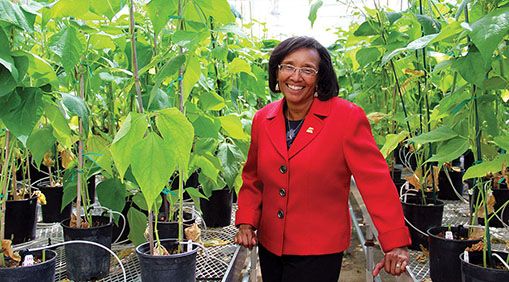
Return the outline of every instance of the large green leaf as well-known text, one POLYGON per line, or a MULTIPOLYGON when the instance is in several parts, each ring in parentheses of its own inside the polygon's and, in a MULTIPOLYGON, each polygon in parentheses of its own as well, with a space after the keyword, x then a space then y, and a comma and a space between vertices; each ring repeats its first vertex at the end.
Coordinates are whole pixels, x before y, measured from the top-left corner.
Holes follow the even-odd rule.
POLYGON ((200 99, 199 101, 204 111, 212 110, 214 111, 218 111, 222 109, 226 106, 224 98, 220 96, 216 93, 212 91, 208 92, 206 92, 201 95, 200 94, 200 99))
POLYGON ((53 131, 50 126, 46 126, 41 128, 37 128, 33 130, 27 141, 27 146, 32 154, 33 160, 36 166, 39 167, 42 160, 46 152, 47 152, 54 147, 56 139, 53 135, 53 131))
MULTIPOLYGON (((73 26, 69 26, 64 28, 58 33, 53 36, 50 40, 50 50, 56 54, 60 59, 61 63, 68 74, 73 73, 73 69, 75 65, 79 63, 84 47, 85 37, 77 31, 73 26)), ((74 6, 80 6, 79 4, 74 6)))
POLYGON ((90 45, 93 48, 99 50, 105 49, 109 49, 113 51, 116 49, 116 46, 111 35, 108 34, 103 32, 102 32, 91 34, 89 39, 90 45))
POLYGON ((256 76, 251 72, 251 67, 248 62, 242 59, 238 58, 234 58, 233 61, 228 64, 228 70, 229 72, 234 74, 242 72, 246 73, 254 77, 256 76))
POLYGON ((96 14, 101 16, 101 15, 105 16, 110 20, 122 9, 125 4, 123 0, 90 0, 90 10, 96 14))
POLYGON ((509 7, 496 9, 478 20, 471 25, 472 30, 470 35, 473 42, 479 50, 485 62, 490 62, 494 51, 498 46, 500 42, 509 32, 509 7))
POLYGON ((509 154, 504 154, 502 155, 498 155, 494 160, 490 161, 486 161, 476 165, 472 166, 467 170, 463 176, 463 180, 480 177, 483 177, 490 173, 500 172, 503 165, 509 164, 509 154))
MULTIPOLYGON (((9 44, 0 44, 0 64, 8 70, 11 74, 14 79, 14 80, 18 80, 18 72, 13 59, 9 48, 9 44)), ((0 28, 0 42, 5 42, 5 43, 9 42, 9 40, 3 30, 3 29, 0 28)))
POLYGON ((134 245, 139 245, 146 242, 144 235, 145 230, 147 225, 147 216, 143 213, 134 208, 130 208, 127 217, 129 225, 130 231, 128 238, 132 241, 134 245))
POLYGON ((167 153, 167 158, 171 158, 176 161, 180 170, 184 171, 184 179, 187 179, 187 174, 192 146, 194 138, 194 129, 192 125, 182 113, 175 108, 170 108, 159 111, 156 120, 157 127, 164 139, 163 144, 164 148, 167 153))
POLYGON ((216 165, 206 157, 197 155, 193 155, 193 162, 195 167, 200 168, 201 168, 201 173, 208 177, 209 178, 213 181, 216 182, 217 178, 219 175, 220 169, 222 169, 222 167, 216 167, 216 165))
POLYGON ((59 142, 63 147, 69 149, 73 145, 72 137, 72 133, 67 121, 64 116, 61 110, 53 103, 45 102, 44 105, 44 114, 50 123, 53 129, 53 134, 59 142))
POLYGON ((467 151, 469 147, 468 139, 461 136, 457 136, 453 138, 446 141, 437 148, 437 153, 425 162, 438 162, 438 164, 442 164, 446 162, 449 162, 457 158, 467 151))
MULTIPOLYGON (((22 29, 27 32, 32 33, 34 32, 33 27, 34 23, 33 19, 34 15, 27 11, 23 9, 17 4, 15 4, 10 1, 4 0, 0 0, 0 26, 10 25, 14 25, 22 29)), ((1 41, 4 42, 9 42, 7 41, 1 41)))
POLYGON ((398 145, 402 141, 410 135, 407 131, 402 131, 398 134, 388 134, 387 133, 385 142, 383 146, 380 150, 385 159, 386 158, 394 151, 398 145))
POLYGON ((19 88, 9 96, 6 104, 2 107, 0 107, 0 117, 7 128, 24 144, 26 144, 27 139, 42 114, 42 109, 43 105, 42 100, 42 91, 38 88, 19 88))
POLYGON ((85 132, 85 135, 88 135, 89 125, 89 111, 85 103, 81 97, 65 93, 62 93, 62 103, 68 111, 69 115, 73 117, 75 115, 81 118, 85 132))
POLYGON ((90 135, 86 143, 87 156, 106 172, 110 175, 113 175, 112 167, 113 161, 110 150, 108 148, 108 142, 102 137, 98 135, 90 135))
POLYGON ((200 64, 197 58, 193 56, 189 58, 185 71, 183 79, 183 90, 184 100, 186 100, 195 84, 197 83, 200 77, 201 71, 200 64))
POLYGON ((121 212, 125 205, 126 189, 125 184, 121 183, 121 181, 115 178, 109 178, 111 179, 106 179, 102 181, 97 185, 96 190, 97 196, 102 206, 104 206, 114 211, 121 212))
POLYGON ((38 87, 50 83, 54 84, 58 84, 58 79, 56 74, 52 66, 44 59, 34 54, 29 57, 29 63, 28 74, 32 81, 33 86, 38 87))
POLYGON ((411 51, 421 49, 425 47, 431 43, 439 34, 431 34, 419 38, 411 42, 405 47, 396 49, 389 53, 386 53, 382 59, 382 65, 384 65, 388 62, 394 57, 406 51, 411 51))
POLYGON ((64 172, 63 183, 63 187, 62 208, 69 204, 70 203, 76 198, 77 192, 77 175, 76 171, 78 171, 73 167, 74 168, 66 169, 64 172))
POLYGON ((0 97, 2 97, 12 93, 12 91, 16 88, 17 84, 16 80, 14 78, 9 70, 2 65, 0 65, 0 97))
POLYGON ((152 207, 156 199, 159 195, 163 188, 167 185, 170 178, 174 171, 175 165, 175 160, 176 156, 167 151, 167 147, 163 139, 154 132, 149 132, 146 137, 135 145, 132 152, 131 166, 133 174, 142 192, 148 207, 152 207))
POLYGON ((170 16, 177 15, 178 9, 178 0, 151 0, 146 6, 146 10, 154 28, 155 34, 159 34, 160 30, 166 25, 170 17, 170 16))
POLYGON ((367 20, 369 21, 364 22, 357 28, 353 34, 355 36, 366 36, 377 35, 380 33, 374 27, 378 25, 378 23, 371 21, 367 20))
MULTIPOLYGON (((501 148, 507 151, 509 151, 509 135, 506 135, 502 136, 498 136, 494 138, 494 142, 501 148)), ((508 163, 507 165, 509 165, 508 163)))
POLYGON ((207 39, 210 35, 209 31, 201 31, 197 32, 191 31, 178 30, 173 33, 173 42, 178 45, 186 48, 190 50, 193 50, 197 48, 203 40, 207 39))
POLYGON ((442 126, 442 127, 437 128, 410 139, 409 138, 409 142, 414 142, 419 144, 423 144, 442 141, 449 140, 459 135, 451 129, 452 128, 446 126, 442 126))
POLYGON ((370 47, 366 48, 362 48, 357 51, 355 56, 357 61, 361 67, 365 67, 367 65, 371 63, 376 63, 379 59, 381 55, 380 51, 375 47, 370 47))
POLYGON ((314 4, 311 5, 309 13, 308 18, 311 24, 311 26, 312 28, 317 17, 317 13, 319 8, 323 5, 323 1, 319 0, 316 1, 312 3, 314 4))
POLYGON ((215 23, 226 24, 230 23, 235 21, 235 18, 231 10, 229 3, 225 0, 196 0, 192 3, 196 3, 199 9, 206 15, 208 21, 208 17, 213 17, 215 23))
MULTIPOLYGON (((136 43, 136 47, 137 63, 140 70, 151 62, 153 51, 152 46, 149 45, 139 41, 137 42, 136 43)), ((124 49, 127 56, 129 65, 129 69, 132 70, 132 63, 131 46, 130 44, 126 44, 124 49)))
POLYGON ((195 135, 200 137, 207 138, 218 138, 218 134, 220 129, 220 124, 219 122, 215 122, 214 119, 204 113, 197 118, 193 121, 193 126, 195 131, 195 135))
POLYGON ((418 21, 423 29, 424 36, 425 35, 439 33, 441 28, 440 22, 434 19, 429 16, 423 15, 416 15, 418 21))
POLYGON ((81 19, 89 12, 90 5, 90 1, 81 1, 78 3, 74 0, 60 0, 54 4, 51 8, 51 18, 69 17, 73 17, 81 19))
POLYGON ((222 172, 225 180, 229 188, 234 186, 235 179, 240 170, 240 163, 244 157, 241 151, 233 144, 227 143, 225 142, 220 144, 217 155, 221 161, 223 168, 222 172))
POLYGON ((484 80, 487 72, 488 68, 480 53, 470 50, 466 56, 458 58, 453 62, 453 66, 461 75, 465 80, 478 86, 483 87, 484 80))
POLYGON ((123 179, 126 171, 131 163, 133 150, 134 146, 143 138, 148 126, 147 120, 145 115, 131 112, 122 124, 114 139, 110 148, 113 159, 119 173, 121 179, 123 179))
POLYGON ((180 55, 175 57, 174 57, 166 63, 164 65, 155 77, 155 82, 153 87, 150 92, 149 105, 151 105, 152 101, 158 93, 157 93, 160 89, 162 82, 168 78, 174 75, 178 72, 180 68, 185 62, 185 55, 180 55))
POLYGON ((249 135, 244 132, 243 129, 242 124, 238 116, 234 115, 226 115, 228 116, 223 116, 218 118, 221 123, 221 127, 224 129, 228 136, 229 136, 235 139, 245 140, 249 140, 249 135))

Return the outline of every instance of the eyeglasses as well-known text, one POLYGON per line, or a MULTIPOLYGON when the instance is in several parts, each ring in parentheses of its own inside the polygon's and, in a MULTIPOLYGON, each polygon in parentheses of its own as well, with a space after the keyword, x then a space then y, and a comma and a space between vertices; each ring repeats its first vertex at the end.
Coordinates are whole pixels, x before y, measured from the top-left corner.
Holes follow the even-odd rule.
POLYGON ((279 64, 278 67, 280 72, 284 73, 288 75, 292 75, 294 73, 298 70, 302 76, 309 77, 313 77, 317 75, 318 71, 318 70, 315 69, 310 67, 296 67, 290 64, 279 64))

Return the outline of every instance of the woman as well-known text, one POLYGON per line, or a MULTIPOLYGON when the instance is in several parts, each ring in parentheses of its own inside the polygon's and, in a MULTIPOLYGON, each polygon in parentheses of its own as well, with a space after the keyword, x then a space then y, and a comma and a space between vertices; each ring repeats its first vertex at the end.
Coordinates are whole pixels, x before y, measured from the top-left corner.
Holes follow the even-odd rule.
POLYGON ((353 176, 378 231, 378 238, 385 255, 372 272, 376 276, 383 267, 389 274, 398 275, 405 271, 408 260, 406 246, 410 244, 409 234, 404 222, 401 206, 387 166, 373 138, 368 120, 361 108, 337 97, 339 88, 329 53, 320 43, 310 37, 293 37, 282 42, 273 50, 269 62, 269 87, 274 92, 282 92, 284 98, 268 105, 257 112, 253 118, 251 142, 247 160, 243 172, 243 185, 240 189, 235 223, 239 228, 234 241, 248 248, 258 245, 261 270, 263 281, 338 281, 343 251, 349 246, 351 229, 348 205, 350 181, 353 176))

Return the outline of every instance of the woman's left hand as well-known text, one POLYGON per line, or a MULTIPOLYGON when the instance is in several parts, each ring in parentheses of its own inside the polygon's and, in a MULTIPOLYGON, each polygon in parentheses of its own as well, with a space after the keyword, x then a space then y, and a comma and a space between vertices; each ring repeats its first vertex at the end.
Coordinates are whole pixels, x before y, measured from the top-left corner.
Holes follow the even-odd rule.
POLYGON ((409 255, 408 251, 406 247, 402 248, 395 248, 391 250, 385 254, 383 259, 376 265, 372 273, 374 277, 378 275, 380 271, 384 268, 387 273, 398 276, 402 273, 406 271, 406 267, 409 261, 409 255))

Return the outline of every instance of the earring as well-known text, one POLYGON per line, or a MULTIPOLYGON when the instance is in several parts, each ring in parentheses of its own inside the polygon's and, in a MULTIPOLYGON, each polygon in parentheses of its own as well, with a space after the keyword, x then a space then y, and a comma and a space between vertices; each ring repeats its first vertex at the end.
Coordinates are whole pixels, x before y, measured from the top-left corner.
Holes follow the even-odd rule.
POLYGON ((313 96, 315 97, 318 97, 318 92, 316 90, 313 96))
POLYGON ((275 91, 280 91, 278 81, 275 86, 275 91))

